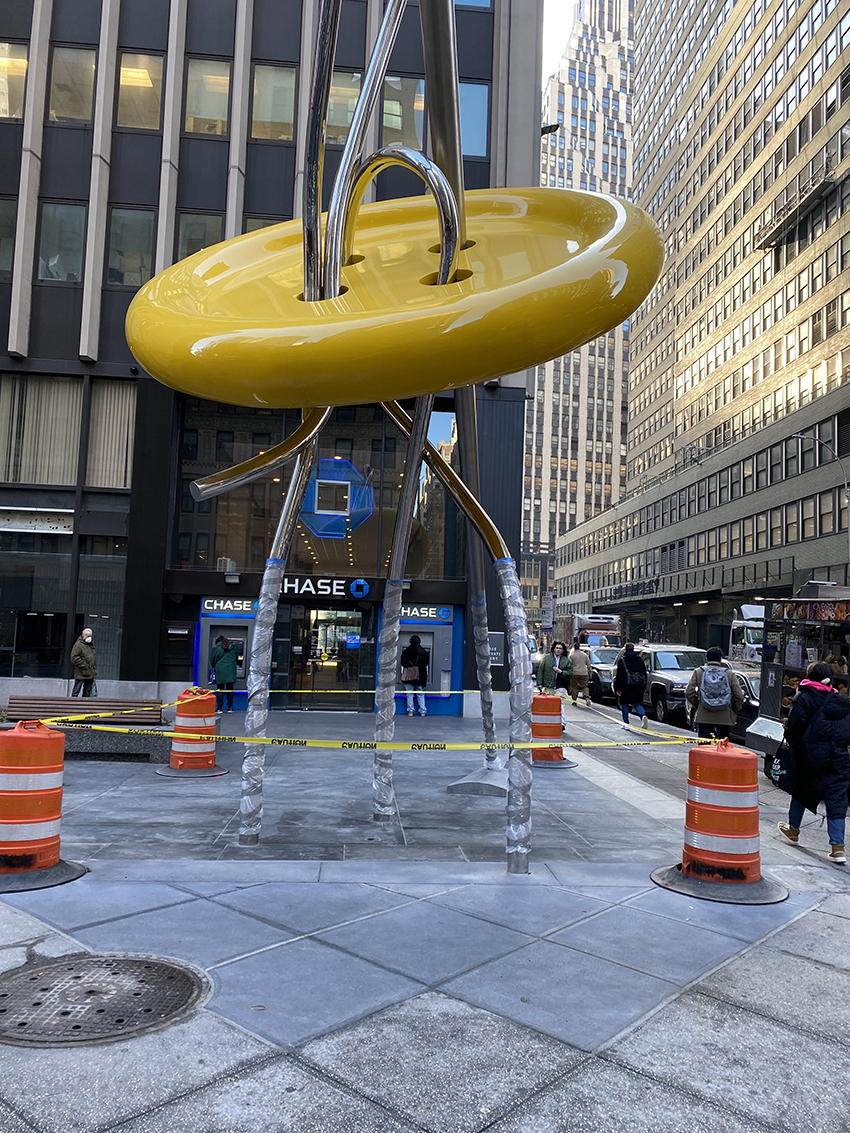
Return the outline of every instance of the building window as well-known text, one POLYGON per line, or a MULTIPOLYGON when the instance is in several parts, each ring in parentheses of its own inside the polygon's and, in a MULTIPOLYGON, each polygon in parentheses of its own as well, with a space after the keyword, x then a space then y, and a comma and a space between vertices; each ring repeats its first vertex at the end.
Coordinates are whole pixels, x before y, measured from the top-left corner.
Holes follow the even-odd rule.
POLYGON ((96 54, 94 50, 65 47, 55 47, 53 53, 48 115, 49 121, 57 123, 89 123, 92 118, 96 54))
POLYGON ((107 265, 107 284, 138 288, 150 279, 153 250, 154 213, 150 211, 113 208, 111 218, 107 265))
POLYGON ((295 89, 295 68, 264 65, 255 65, 254 72, 252 118, 252 138, 272 140, 294 140, 295 89))
POLYGON ((189 59, 187 68, 185 132, 209 135, 226 135, 228 127, 228 117, 230 66, 228 62, 213 60, 189 59))
POLYGON ((257 217, 245 217, 244 224, 244 231, 247 233, 258 231, 266 227, 277 224, 281 222, 279 218, 257 217))
POLYGON ((178 244, 177 259, 181 260, 203 249, 221 241, 222 237, 222 216, 214 215, 181 214, 178 231, 178 244))
POLYGON ((486 157, 488 152, 489 87, 485 84, 460 82, 459 87, 459 96, 462 143, 462 151, 465 156, 486 157))
POLYGON ((116 121, 117 126, 135 129, 156 130, 160 129, 161 111, 161 94, 163 61, 161 56, 123 53, 120 62, 118 101, 116 121))
POLYGON ((90 487, 129 488, 131 483, 136 405, 136 382, 93 378, 92 383, 90 420, 86 475, 86 485, 90 487))
POLYGON ((7 374, 0 376, 0 480, 13 483, 52 485, 71 485, 76 483, 82 403, 82 379, 74 377, 21 376, 7 374))
POLYGON ((9 119, 19 119, 23 118, 25 81, 27 66, 27 44, 3 42, 0 45, 0 118, 9 119))
POLYGON ((16 222, 17 202, 13 199, 0 199, 0 274, 11 274, 13 259, 16 222))
POLYGON ((361 75, 357 73, 334 71, 332 81, 328 110, 326 139, 329 144, 344 144, 347 138, 349 128, 360 91, 361 75))
POLYGON ((393 143, 403 144, 414 149, 421 150, 424 144, 424 81, 419 79, 387 76, 383 83, 382 143, 385 145, 393 143))
POLYGON ((216 445, 215 458, 217 462, 229 465, 233 464, 234 460, 234 432, 229 430, 217 430, 216 435, 216 445))
POLYGON ((43 203, 42 208, 38 268, 38 279, 75 282, 81 281, 86 210, 82 205, 43 203))

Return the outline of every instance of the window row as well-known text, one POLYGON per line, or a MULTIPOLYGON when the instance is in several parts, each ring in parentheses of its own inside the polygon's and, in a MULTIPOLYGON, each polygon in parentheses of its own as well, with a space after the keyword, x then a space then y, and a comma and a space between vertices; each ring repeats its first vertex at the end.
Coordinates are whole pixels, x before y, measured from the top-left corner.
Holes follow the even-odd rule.
POLYGON ((76 377, 0 374, 0 482, 33 485, 70 486, 77 484, 80 449, 84 413, 88 413, 88 448, 85 455, 84 486, 96 488, 129 488, 131 480, 135 426, 136 383, 107 379, 92 379, 89 398, 84 397, 84 379, 76 377))
MULTIPOLYGON (((46 121, 62 125, 88 125, 92 122, 97 54, 95 49, 57 46, 52 51, 46 121)), ((162 125, 162 97, 165 60, 162 55, 121 53, 117 73, 116 128, 159 132, 162 125)), ((231 61, 225 60, 186 58, 183 121, 184 133, 225 136, 229 129, 231 83, 231 61)), ((254 64, 250 114, 252 139, 275 141, 293 141, 296 112, 296 67, 254 64)), ((413 77, 387 76, 384 82, 382 112, 382 144, 400 142, 422 150, 425 143, 425 107, 424 80, 413 77)), ((462 82, 459 88, 463 152, 467 156, 487 157, 489 86, 481 83, 462 82)), ((27 44, 0 42, 0 118, 22 119, 24 110, 24 89, 27 66, 27 44)), ((327 139, 330 144, 345 143, 360 89, 361 73, 334 71, 327 117, 327 139)))
POLYGON ((565 562, 577 561, 581 557, 600 552, 698 515, 836 460, 837 429, 835 417, 830 417, 751 456, 735 462, 717 473, 699 480, 685 488, 681 488, 610 523, 570 545, 566 552, 565 562))
MULTIPOLYGON (((843 490, 830 490, 719 526, 675 542, 568 575, 561 580, 563 594, 579 593, 644 579, 656 579, 661 575, 768 551, 778 551, 788 546, 847 531, 848 505, 843 490)), ((561 566, 564 547, 556 550, 556 565, 561 566)))

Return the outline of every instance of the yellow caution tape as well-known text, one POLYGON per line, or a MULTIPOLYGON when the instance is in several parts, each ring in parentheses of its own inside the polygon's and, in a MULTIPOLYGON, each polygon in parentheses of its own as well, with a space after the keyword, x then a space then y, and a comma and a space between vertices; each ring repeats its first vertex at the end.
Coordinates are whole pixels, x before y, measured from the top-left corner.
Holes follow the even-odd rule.
POLYGON ((117 710, 56 717, 48 719, 41 719, 40 723, 49 724, 91 720, 105 718, 111 718, 143 711, 158 712, 165 708, 173 707, 182 702, 177 701, 158 705, 142 706, 125 710, 117 710))
MULTIPOLYGON (((218 742, 309 748, 355 750, 372 750, 376 748, 398 751, 486 751, 562 747, 578 749, 613 747, 657 746, 652 739, 633 741, 596 741, 585 743, 567 741, 535 740, 517 744, 509 742, 450 743, 435 741, 411 743, 394 742, 320 740, 316 739, 280 737, 247 737, 216 734, 214 737, 205 733, 179 732, 66 722, 52 720, 41 720, 46 725, 131 735, 152 736, 167 738, 208 740, 213 738, 218 742)), ((687 738, 661 741, 661 745, 677 744, 690 745, 712 742, 687 738)))

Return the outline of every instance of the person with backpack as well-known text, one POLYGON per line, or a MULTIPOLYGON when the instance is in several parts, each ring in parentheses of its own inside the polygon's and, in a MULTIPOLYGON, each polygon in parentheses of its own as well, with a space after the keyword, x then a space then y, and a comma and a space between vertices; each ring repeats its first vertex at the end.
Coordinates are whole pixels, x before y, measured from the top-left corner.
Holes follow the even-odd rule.
POLYGON ((706 664, 694 670, 685 693, 686 701, 696 709, 695 720, 700 738, 727 738, 746 699, 744 691, 736 674, 724 666, 722 649, 713 646, 706 651, 706 664))
POLYGON ((845 865, 845 823, 850 785, 850 703, 833 688, 833 670, 827 662, 818 662, 808 668, 806 679, 800 681, 785 727, 785 740, 794 753, 794 772, 792 796, 787 823, 778 823, 779 831, 794 845, 798 845, 802 818, 807 808, 815 814, 820 801, 825 803, 830 851, 828 859, 832 864, 845 865))
POLYGON ((628 642, 618 660, 612 687, 620 702, 624 730, 629 730, 629 715, 631 711, 638 716, 644 729, 648 728, 648 720, 642 703, 647 682, 647 672, 645 663, 640 655, 635 652, 634 643, 628 642))

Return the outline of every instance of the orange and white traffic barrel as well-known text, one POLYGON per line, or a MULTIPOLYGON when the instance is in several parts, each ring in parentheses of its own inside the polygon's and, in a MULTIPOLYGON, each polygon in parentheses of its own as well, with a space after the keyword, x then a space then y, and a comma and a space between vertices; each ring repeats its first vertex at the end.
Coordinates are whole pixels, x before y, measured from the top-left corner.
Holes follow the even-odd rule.
POLYGON ((39 721, 21 721, 14 729, 0 732, 0 876, 0 892, 46 887, 75 879, 87 871, 86 867, 60 861, 60 829, 63 787, 65 737, 61 731, 49 728, 39 721))
POLYGON ((694 748, 690 751, 682 864, 652 873, 652 879, 667 888, 712 900, 748 904, 774 903, 787 897, 788 891, 776 882, 762 877, 759 842, 758 758, 755 752, 733 746, 727 739, 694 748))
POLYGON ((190 688, 181 693, 178 698, 173 730, 176 734, 172 740, 169 767, 157 769, 157 774, 171 776, 201 777, 226 774, 226 770, 216 766, 215 760, 217 733, 216 697, 214 692, 200 688, 190 688))
MULTIPOLYGON (((542 693, 534 696, 532 701, 531 724, 532 738, 535 742, 550 739, 562 741, 562 701, 560 697, 542 693)), ((575 767, 574 762, 565 759, 560 741, 558 744, 547 747, 532 747, 532 763, 544 766, 552 766, 575 767)))

